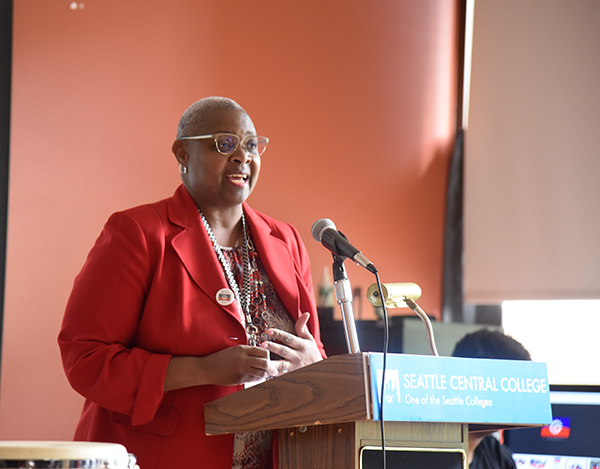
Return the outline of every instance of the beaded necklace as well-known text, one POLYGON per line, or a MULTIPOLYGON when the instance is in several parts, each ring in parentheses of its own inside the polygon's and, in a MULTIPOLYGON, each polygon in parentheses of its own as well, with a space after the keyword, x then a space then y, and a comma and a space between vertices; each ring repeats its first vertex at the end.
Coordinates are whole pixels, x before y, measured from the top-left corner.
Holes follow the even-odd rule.
POLYGON ((264 327, 266 327, 266 320, 268 317, 266 310, 266 298, 263 292, 257 290, 263 285, 261 280, 255 276, 259 273, 254 256, 251 267, 249 251, 254 252, 254 248, 248 236, 245 217, 243 212, 241 217, 242 222, 244 242, 242 246, 243 267, 242 290, 241 293, 238 283, 235 279, 233 273, 220 245, 218 243, 214 234, 201 210, 198 208, 199 213, 215 252, 222 267, 228 283, 238 300, 238 306, 241 319, 245 325, 248 338, 248 343, 255 346, 259 344, 259 338, 265 339, 265 337, 260 337, 258 326, 260 323, 259 318, 264 320, 264 327), (262 311, 258 311, 258 307, 262 302, 262 311), (259 314, 255 314, 253 319, 251 311, 259 314), (254 285, 254 292, 252 292, 252 285, 254 285))

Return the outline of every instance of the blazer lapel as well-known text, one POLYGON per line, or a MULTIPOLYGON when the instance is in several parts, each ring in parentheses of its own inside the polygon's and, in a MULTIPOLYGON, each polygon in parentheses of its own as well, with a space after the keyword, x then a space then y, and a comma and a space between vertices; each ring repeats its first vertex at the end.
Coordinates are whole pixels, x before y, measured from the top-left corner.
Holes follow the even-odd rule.
POLYGON ((268 275, 270 280, 282 301, 294 319, 298 318, 300 314, 300 308, 298 287, 295 276, 294 261, 288 247, 282 239, 272 235, 270 226, 252 209, 246 204, 244 204, 244 211, 252 232, 253 241, 262 263, 268 275))
POLYGON ((229 287, 224 276, 222 267, 213 249, 212 244, 200 219, 197 208, 186 188, 182 184, 168 204, 169 218, 171 222, 183 228, 181 232, 174 236, 172 240, 172 245, 193 281, 210 297, 213 302, 233 317, 241 324, 241 320, 236 302, 226 306, 220 305, 217 301, 216 296, 218 291, 229 287))

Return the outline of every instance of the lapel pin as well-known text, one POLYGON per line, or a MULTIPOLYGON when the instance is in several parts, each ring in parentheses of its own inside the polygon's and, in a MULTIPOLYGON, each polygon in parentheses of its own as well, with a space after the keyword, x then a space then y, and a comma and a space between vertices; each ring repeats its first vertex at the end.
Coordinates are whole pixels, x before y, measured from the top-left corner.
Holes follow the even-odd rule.
POLYGON ((223 288, 218 291, 216 295, 216 302, 223 306, 227 306, 233 303, 234 299, 234 296, 233 291, 227 288, 223 288))

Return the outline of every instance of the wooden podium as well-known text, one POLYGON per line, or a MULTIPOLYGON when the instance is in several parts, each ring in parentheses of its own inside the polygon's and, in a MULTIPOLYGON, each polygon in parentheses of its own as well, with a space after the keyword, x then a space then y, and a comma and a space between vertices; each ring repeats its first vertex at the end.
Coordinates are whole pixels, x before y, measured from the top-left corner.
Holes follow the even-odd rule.
MULTIPOLYGON (((380 422, 373 419, 373 398, 367 354, 357 353, 332 357, 206 404, 205 409, 206 433, 210 435, 262 430, 279 430, 279 469, 352 469, 381 467, 381 463, 367 462, 368 458, 381 461, 374 453, 381 451, 381 439, 380 422)), ((408 467, 466 468, 466 457, 468 441, 468 424, 453 422, 413 422, 385 421, 385 450, 402 458, 441 457, 440 461, 397 466, 388 462, 388 467, 408 467)))

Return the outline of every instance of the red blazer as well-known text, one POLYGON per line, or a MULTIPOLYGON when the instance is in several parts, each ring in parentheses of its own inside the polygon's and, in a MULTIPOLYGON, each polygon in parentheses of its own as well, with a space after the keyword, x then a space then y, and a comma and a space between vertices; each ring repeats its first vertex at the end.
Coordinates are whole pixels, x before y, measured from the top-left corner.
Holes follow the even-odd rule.
MULTIPOLYGON (((73 388, 87 399, 75 435, 76 440, 115 442, 121 444, 138 457, 140 468, 198 467, 231 468, 233 435, 206 437, 204 429, 204 403, 240 390, 239 386, 197 386, 164 393, 163 387, 167 366, 171 356, 204 356, 234 345, 247 343, 244 328, 238 318, 235 304, 220 306, 215 297, 217 291, 227 286, 222 270, 203 226, 194 202, 184 186, 180 186, 172 198, 113 214, 109 219, 74 283, 58 339, 66 374, 73 388)), ((294 319, 307 311, 311 313, 309 327, 323 355, 307 251, 296 229, 253 210, 244 203, 244 209, 256 249, 277 292, 294 319)))

